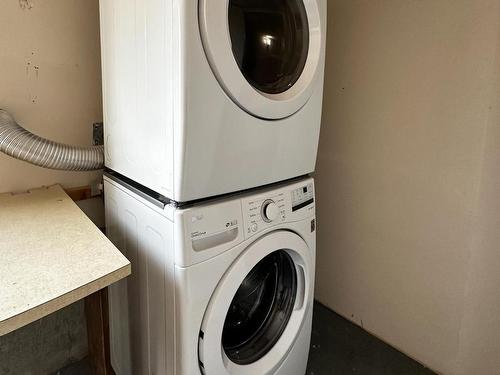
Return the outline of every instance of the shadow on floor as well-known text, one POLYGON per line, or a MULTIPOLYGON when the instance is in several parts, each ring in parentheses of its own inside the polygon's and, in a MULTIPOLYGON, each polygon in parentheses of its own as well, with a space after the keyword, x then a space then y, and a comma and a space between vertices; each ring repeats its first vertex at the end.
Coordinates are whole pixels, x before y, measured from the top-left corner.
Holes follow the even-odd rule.
MULTIPOLYGON (((436 374, 408 357, 322 305, 315 302, 310 355, 306 375, 347 375, 351 374, 362 375, 434 375, 436 374)), ((87 361, 83 360, 57 372, 55 375, 89 375, 90 371, 87 361)))
POLYGON ((83 359, 83 360, 68 366, 58 371, 54 374, 52 375, 91 375, 91 370, 87 359, 83 359))
POLYGON ((307 371, 306 375, 347 375, 351 374, 362 375, 435 375, 435 373, 370 334, 359 327, 320 304, 316 302, 314 309, 313 327, 310 352, 307 371))

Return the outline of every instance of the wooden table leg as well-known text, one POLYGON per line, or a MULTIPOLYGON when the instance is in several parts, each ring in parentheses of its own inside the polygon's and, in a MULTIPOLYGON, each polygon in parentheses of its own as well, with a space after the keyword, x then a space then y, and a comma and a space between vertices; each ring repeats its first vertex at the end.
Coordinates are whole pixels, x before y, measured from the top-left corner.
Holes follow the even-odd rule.
POLYGON ((88 346, 89 354, 89 359, 92 371, 94 375, 115 375, 110 362, 109 329, 109 323, 108 306, 107 289, 103 289, 85 298, 85 311, 87 323, 88 346))

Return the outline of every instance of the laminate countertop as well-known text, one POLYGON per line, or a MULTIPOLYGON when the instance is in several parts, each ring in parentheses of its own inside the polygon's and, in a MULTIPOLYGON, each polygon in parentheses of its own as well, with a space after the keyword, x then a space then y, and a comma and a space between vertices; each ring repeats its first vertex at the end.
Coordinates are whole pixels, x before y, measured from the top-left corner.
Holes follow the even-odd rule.
POLYGON ((85 297, 131 274, 131 264, 121 253, 75 204, 59 185, 31 190, 22 194, 0 194, 0 337, 85 297))

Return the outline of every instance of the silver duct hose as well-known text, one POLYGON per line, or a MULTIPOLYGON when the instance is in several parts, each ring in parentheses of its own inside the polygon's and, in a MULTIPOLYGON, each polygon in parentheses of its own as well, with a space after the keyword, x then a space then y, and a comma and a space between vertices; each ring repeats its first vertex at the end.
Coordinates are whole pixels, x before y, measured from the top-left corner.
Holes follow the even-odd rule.
POLYGON ((59 143, 42 138, 28 131, 16 123, 15 119, 5 110, 0 109, 0 151, 10 156, 44 168, 73 171, 88 171, 102 169, 104 166, 104 150, 103 146, 80 147, 59 143))

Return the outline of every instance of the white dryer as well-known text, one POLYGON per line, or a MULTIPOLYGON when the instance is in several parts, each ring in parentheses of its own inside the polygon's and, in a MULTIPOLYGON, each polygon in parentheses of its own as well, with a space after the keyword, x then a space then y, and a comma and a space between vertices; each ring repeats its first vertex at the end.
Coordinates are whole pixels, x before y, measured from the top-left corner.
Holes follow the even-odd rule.
POLYGON ((327 0, 100 0, 106 166, 172 200, 183 202, 251 188, 307 174, 314 170, 319 136, 322 104, 326 27, 327 0))
POLYGON ((108 236, 132 263, 132 276, 109 288, 111 361, 117 375, 141 374, 172 375, 267 375, 304 375, 306 368, 310 341, 315 267, 315 209, 313 180, 309 178, 243 195, 237 195, 191 207, 177 208, 168 206, 108 175, 105 179, 106 216, 108 236))

